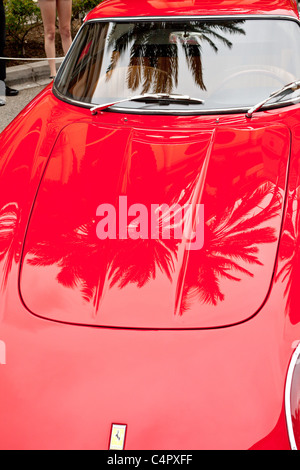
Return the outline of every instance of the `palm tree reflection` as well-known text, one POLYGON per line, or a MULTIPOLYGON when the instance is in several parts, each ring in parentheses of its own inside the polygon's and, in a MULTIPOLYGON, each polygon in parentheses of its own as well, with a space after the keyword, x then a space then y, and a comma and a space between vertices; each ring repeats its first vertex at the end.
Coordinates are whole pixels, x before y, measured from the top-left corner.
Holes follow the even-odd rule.
POLYGON ((237 282, 241 280, 240 274, 252 277, 251 266, 262 265, 258 255, 260 245, 275 242, 276 236, 274 228, 263 225, 277 215, 283 202, 277 187, 273 187, 269 184, 264 184, 256 190, 245 194, 238 205, 234 204, 215 214, 206 224, 204 249, 191 252, 187 270, 182 301, 182 313, 187 309, 190 301, 195 298, 202 303, 216 305, 225 299, 220 287, 220 280, 225 279, 237 282), (270 201, 263 209, 252 216, 256 209, 262 205, 271 192, 272 196, 270 201))
POLYGON ((122 25, 114 23, 108 36, 108 51, 111 55, 110 63, 106 72, 106 82, 112 80, 115 72, 122 61, 128 54, 127 75, 127 87, 134 92, 141 86, 143 94, 150 91, 157 93, 171 93, 178 85, 179 64, 181 53, 185 57, 188 68, 191 72, 195 84, 202 90, 206 90, 203 73, 202 50, 204 43, 208 44, 214 52, 218 52, 218 42, 230 49, 232 44, 229 38, 233 34, 246 34, 240 26, 244 21, 211 21, 203 22, 197 21, 183 22, 162 22, 154 21, 133 23, 128 26, 128 30, 122 34, 122 25))
POLYGON ((281 266, 276 276, 276 281, 281 280, 285 285, 285 290, 284 294, 287 299, 286 306, 286 312, 289 316, 292 323, 295 324, 299 322, 299 289, 300 267, 300 249, 299 245, 300 225, 299 200, 299 186, 289 195, 287 209, 289 216, 286 221, 286 225, 281 238, 280 260, 281 266))
MULTIPOLYGON (((48 227, 43 230, 44 240, 35 242, 28 251, 27 262, 33 266, 49 266, 56 264, 60 270, 56 280, 67 288, 79 288, 83 299, 98 306, 104 287, 109 289, 115 286, 122 290, 131 283, 140 288, 156 278, 159 270, 172 284, 178 258, 178 252, 181 241, 176 239, 140 240, 98 240, 95 235, 95 220, 90 220, 61 233, 54 229, 50 239, 48 227)), ((189 261, 183 288, 183 294, 180 310, 180 315, 189 308, 189 302, 195 298, 201 303, 217 304, 225 299, 221 289, 221 280, 225 278, 235 283, 241 279, 239 275, 252 277, 251 266, 262 264, 257 254, 259 245, 274 242, 276 238, 274 229, 264 225, 279 213, 282 201, 278 189, 270 184, 262 185, 254 191, 247 191, 240 200, 239 204, 235 204, 210 216, 205 225, 205 244, 203 250, 189 252, 189 261), (252 215, 259 206, 264 208, 252 215)), ((49 224, 53 226, 54 221, 50 219, 49 224)))

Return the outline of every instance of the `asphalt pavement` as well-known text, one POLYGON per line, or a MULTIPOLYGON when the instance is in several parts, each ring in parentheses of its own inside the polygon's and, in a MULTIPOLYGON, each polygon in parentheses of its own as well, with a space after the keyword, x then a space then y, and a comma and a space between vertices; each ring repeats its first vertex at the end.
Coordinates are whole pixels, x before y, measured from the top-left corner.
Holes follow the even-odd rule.
POLYGON ((6 97, 6 106, 0 106, 0 132, 2 132, 5 128, 23 109, 40 91, 42 91, 46 84, 39 85, 35 84, 30 84, 26 85, 22 85, 21 90, 19 86, 19 95, 12 97, 6 97))
MULTIPOLYGON (((2 132, 5 128, 23 109, 51 80, 49 78, 49 69, 47 61, 43 61, 35 62, 17 66, 7 67, 6 73, 7 77, 6 82, 11 88, 19 89, 19 95, 15 97, 6 97, 6 106, 0 106, 0 132, 2 132)), ((61 61, 62 60, 57 59, 57 69, 61 61)))

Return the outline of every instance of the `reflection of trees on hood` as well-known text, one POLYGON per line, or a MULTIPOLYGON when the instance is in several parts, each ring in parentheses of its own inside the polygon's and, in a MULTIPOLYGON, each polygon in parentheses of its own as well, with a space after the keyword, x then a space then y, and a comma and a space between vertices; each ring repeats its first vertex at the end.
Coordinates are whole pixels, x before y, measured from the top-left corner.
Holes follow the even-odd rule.
POLYGON ((147 22, 138 22, 130 24, 126 33, 121 34, 122 25, 114 24, 108 37, 108 53, 111 49, 111 61, 107 73, 107 82, 111 79, 121 57, 128 52, 129 56, 127 83, 128 88, 134 91, 142 84, 144 93, 150 90, 157 93, 162 92, 171 93, 178 83, 179 60, 180 48, 183 52, 189 69, 196 84, 202 89, 206 89, 203 78, 202 49, 203 44, 207 43, 215 53, 219 53, 217 43, 220 42, 230 49, 232 45, 229 35, 236 34, 246 34, 240 26, 244 21, 235 21, 210 21, 204 22, 192 21, 188 23, 164 22, 151 21, 147 22), (170 44, 171 35, 172 39, 170 44))
MULTIPOLYGON (((116 286, 121 290, 132 283, 141 289, 151 280, 156 278, 159 272, 172 281, 178 259, 179 240, 141 240, 98 240, 95 236, 95 222, 90 221, 68 231, 53 230, 51 238, 46 237, 52 232, 46 228, 43 230, 44 240, 35 242, 29 249, 27 261, 31 266, 50 266, 55 264, 59 267, 58 282, 68 288, 79 288, 84 299, 97 305, 104 289, 104 285, 109 288, 116 286)), ((274 228, 264 225, 279 213, 282 201, 276 187, 266 184, 252 191, 246 192, 240 202, 210 217, 205 226, 205 244, 202 250, 188 252, 187 268, 183 286, 183 293, 180 302, 180 315, 188 309, 189 301, 196 297, 200 303, 216 304, 224 300, 219 281, 225 278, 233 282, 240 282, 240 275, 253 276, 250 266, 262 264, 257 256, 260 245, 276 241, 274 228), (272 194, 269 203, 264 202, 272 194), (257 212, 259 206, 264 207, 257 212), (257 215, 252 215, 255 209, 257 215)), ((53 226, 51 218, 47 222, 53 226)))
POLYGON ((292 217, 286 219, 286 229, 283 233, 281 239, 281 248, 280 252, 281 256, 281 268, 276 277, 277 282, 280 278, 282 282, 286 282, 285 295, 287 298, 286 313, 288 313, 293 324, 299 323, 299 289, 300 267, 300 252, 299 241, 300 227, 299 204, 299 187, 290 196, 288 204, 288 209, 292 217))
POLYGON ((190 258, 187 269, 181 302, 180 313, 184 313, 188 308, 190 300, 197 298, 199 302, 216 305, 225 299, 220 287, 220 281, 225 278, 231 281, 240 282, 240 275, 246 275, 252 277, 251 266, 262 264, 257 256, 260 245, 275 242, 276 238, 275 230, 271 227, 262 226, 278 214, 282 203, 282 199, 276 187, 272 189, 270 184, 265 184, 257 189, 252 193, 245 194, 238 205, 227 207, 225 211, 219 212, 206 223, 205 232, 205 244, 203 250, 193 251, 188 254, 190 258), (255 210, 262 205, 269 194, 273 193, 269 203, 259 212, 252 216, 255 210))

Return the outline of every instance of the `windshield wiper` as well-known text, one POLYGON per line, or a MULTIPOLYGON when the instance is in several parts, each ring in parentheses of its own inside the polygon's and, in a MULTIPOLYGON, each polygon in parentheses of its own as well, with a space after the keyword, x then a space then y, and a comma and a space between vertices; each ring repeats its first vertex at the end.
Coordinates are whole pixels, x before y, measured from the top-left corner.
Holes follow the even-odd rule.
POLYGON ((110 108, 112 106, 123 103, 133 101, 158 102, 162 105, 166 105, 174 102, 178 102, 182 104, 204 104, 204 100, 195 98, 192 98, 187 95, 176 94, 160 93, 145 93, 145 94, 129 97, 124 99, 97 105, 98 106, 93 106, 90 110, 93 115, 97 114, 97 112, 110 108))
POLYGON ((273 99, 277 97, 279 97, 287 95, 290 93, 295 91, 300 88, 300 80, 297 80, 286 85, 282 88, 270 94, 266 99, 262 101, 250 108, 246 114, 247 119, 248 118, 252 118, 253 113, 257 112, 259 110, 267 103, 273 99))

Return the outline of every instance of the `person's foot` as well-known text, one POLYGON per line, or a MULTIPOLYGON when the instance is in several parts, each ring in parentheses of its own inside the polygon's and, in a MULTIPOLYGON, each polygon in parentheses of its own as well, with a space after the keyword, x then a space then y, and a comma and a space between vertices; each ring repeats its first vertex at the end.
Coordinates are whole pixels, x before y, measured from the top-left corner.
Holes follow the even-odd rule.
POLYGON ((5 92, 6 96, 17 96, 19 93, 19 91, 15 89, 9 88, 11 87, 6 86, 6 88, 5 92))
POLYGON ((7 103, 1 99, 0 100, 0 106, 3 106, 7 103))

